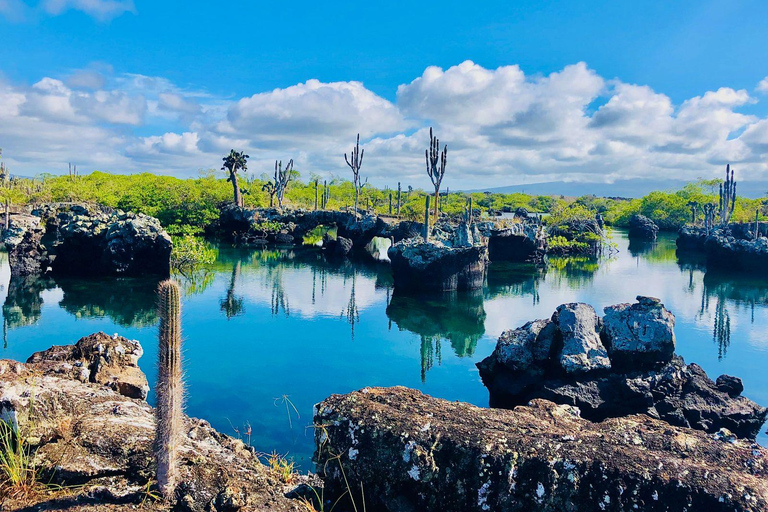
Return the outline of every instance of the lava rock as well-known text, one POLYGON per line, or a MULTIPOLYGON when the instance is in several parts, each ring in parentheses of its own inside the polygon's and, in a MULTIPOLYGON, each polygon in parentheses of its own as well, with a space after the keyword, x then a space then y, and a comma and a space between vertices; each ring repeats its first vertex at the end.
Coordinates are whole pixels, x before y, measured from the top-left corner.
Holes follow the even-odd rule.
POLYGON ((483 286, 488 258, 487 246, 475 245, 467 247, 449 247, 439 243, 424 242, 421 238, 400 241, 388 249, 388 256, 391 263, 395 289, 411 291, 446 291, 479 289, 483 286))
POLYGON ((74 345, 56 346, 44 351, 34 353, 28 358, 27 363, 36 364, 48 373, 59 374, 71 373, 77 380, 101 384, 109 387, 124 396, 145 400, 149 390, 146 377, 138 366, 138 359, 144 354, 140 342, 115 335, 110 336, 101 331, 82 338, 74 345))
POLYGON ((629 238, 633 238, 652 241, 656 240, 659 229, 657 225, 649 218, 640 214, 635 214, 630 217, 628 224, 628 234, 629 238))
POLYGON ((665 308, 659 299, 650 297, 638 296, 635 304, 624 303, 604 308, 603 335, 613 365, 618 368, 638 369, 644 367, 653 367, 670 361, 675 351, 674 315, 665 308))
POLYGON ((333 502, 351 491, 359 506, 362 486, 368 511, 514 512, 535 511, 539 512, 664 511, 756 511, 768 508, 768 450, 750 442, 734 439, 728 442, 702 432, 681 428, 641 415, 595 423, 582 419, 574 407, 538 400, 511 410, 480 408, 469 404, 429 397, 416 390, 397 388, 368 388, 345 395, 333 395, 316 406, 314 415, 317 473, 324 480, 325 499, 333 502))
POLYGON ((611 363, 606 349, 601 342, 599 320, 592 306, 582 303, 571 303, 559 306, 552 317, 552 321, 557 327, 562 345, 559 355, 559 362, 563 370, 569 374, 587 373, 596 370, 605 370, 610 369, 611 363))
POLYGON ((740 395, 743 389, 739 379, 722 375, 716 384, 695 364, 686 365, 682 358, 674 356, 674 318, 656 298, 638 297, 638 303, 606 307, 606 318, 600 321, 591 307, 584 304, 562 304, 550 320, 539 320, 502 334, 492 355, 477 364, 483 382, 489 390, 491 407, 513 408, 538 398, 578 407, 585 418, 595 421, 641 413, 664 420, 673 425, 713 432, 725 427, 741 438, 754 439, 765 421, 768 410, 740 395), (600 338, 607 341, 608 351, 599 343, 600 338))
POLYGON ((742 379, 733 376, 727 375, 720 375, 715 382, 718 389, 725 392, 731 396, 739 396, 744 390, 742 379))

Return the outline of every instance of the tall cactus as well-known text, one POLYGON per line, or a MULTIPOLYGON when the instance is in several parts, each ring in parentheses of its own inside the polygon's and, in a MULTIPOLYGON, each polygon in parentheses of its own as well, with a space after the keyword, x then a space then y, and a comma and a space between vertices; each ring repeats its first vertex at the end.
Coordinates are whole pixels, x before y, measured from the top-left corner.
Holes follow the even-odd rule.
POLYGON ((433 184, 435 192, 434 195, 435 199, 434 208, 434 220, 437 222, 439 207, 439 192, 441 184, 445 174, 447 162, 447 146, 445 144, 441 153, 439 139, 433 136, 432 127, 429 133, 430 139, 429 148, 425 151, 427 172, 433 184))
POLYGON ((353 173, 353 183, 355 190, 355 202, 354 207, 355 219, 357 220, 359 196, 363 188, 367 183, 367 177, 364 182, 360 175, 360 171, 364 155, 364 148, 361 151, 359 141, 360 137, 359 132, 357 135, 356 144, 353 148, 348 159, 346 152, 344 155, 345 161, 352 171, 353 173))
POLYGON ((183 390, 181 360, 181 319, 180 290, 178 284, 170 279, 160 283, 158 290, 159 342, 158 375, 156 390, 157 395, 156 422, 155 457, 157 465, 157 478, 160 491, 166 499, 171 499, 174 495, 179 474, 178 461, 178 450, 183 438, 183 390))
POLYGON ((726 226, 729 222, 735 207, 736 193, 736 183, 734 179, 734 171, 730 169, 730 165, 727 165, 724 182, 720 184, 719 197, 720 220, 721 226, 726 226))

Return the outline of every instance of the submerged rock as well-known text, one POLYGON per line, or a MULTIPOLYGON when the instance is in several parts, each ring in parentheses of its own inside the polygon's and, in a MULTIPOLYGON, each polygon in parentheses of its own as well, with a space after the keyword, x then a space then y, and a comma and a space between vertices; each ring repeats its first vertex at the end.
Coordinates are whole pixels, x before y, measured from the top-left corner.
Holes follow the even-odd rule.
POLYGON ((632 238, 651 241, 656 240, 659 229, 657 225, 649 218, 640 214, 635 214, 630 217, 628 224, 628 235, 632 240, 632 238))
POLYGON ((46 480, 62 489, 33 494, 18 502, 12 497, 0 502, 1 510, 92 510, 96 511, 161 510, 181 510, 190 512, 279 511, 306 511, 304 504, 284 497, 289 488, 277 476, 260 462, 255 451, 241 441, 217 432, 206 421, 184 417, 184 436, 181 442, 178 485, 175 497, 170 503, 154 503, 147 494, 155 477, 152 447, 155 434, 155 420, 152 408, 143 400, 128 397, 115 391, 113 378, 117 369, 129 370, 142 353, 138 343, 100 333, 82 339, 75 346, 57 347, 35 354, 26 364, 0 359, 0 418, 11 422, 31 446, 34 466, 43 469, 46 480), (90 371, 97 379, 84 377, 90 371))
POLYGON ((635 304, 622 304, 605 308, 606 318, 598 319, 593 309, 585 304, 568 304, 560 306, 550 320, 538 320, 502 334, 493 353, 477 365, 482 379, 489 391, 491 406, 510 408, 541 398, 578 407, 585 418, 596 421, 639 413, 662 419, 673 425, 713 432, 726 427, 739 437, 754 439, 765 421, 768 410, 740 395, 743 387, 736 377, 722 376, 714 383, 697 364, 686 365, 682 358, 674 356, 674 317, 657 299, 640 296, 635 304))
POLYGON ((756 511, 768 508, 768 450, 751 443, 727 437, 727 432, 716 436, 678 427, 641 415, 593 423, 579 417, 577 409, 537 399, 512 411, 480 408, 468 404, 432 398, 412 389, 399 388, 368 388, 345 395, 334 395, 317 405, 314 419, 317 471, 325 483, 325 497, 332 501, 348 492, 360 508, 363 494, 368 511, 514 512, 685 511, 756 511))

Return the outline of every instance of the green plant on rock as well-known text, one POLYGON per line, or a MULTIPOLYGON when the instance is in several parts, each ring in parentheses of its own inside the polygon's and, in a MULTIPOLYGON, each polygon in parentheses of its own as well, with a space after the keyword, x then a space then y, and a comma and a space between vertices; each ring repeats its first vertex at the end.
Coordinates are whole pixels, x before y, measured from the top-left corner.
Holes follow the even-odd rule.
POLYGON ((156 391, 157 395, 156 420, 156 436, 154 449, 157 466, 157 479, 159 488, 164 498, 169 500, 173 498, 179 476, 178 452, 184 436, 183 429, 183 390, 181 360, 181 310, 179 286, 173 281, 167 280, 160 283, 158 290, 159 341, 158 372, 156 391))
POLYGON ((6 421, 0 421, 0 494, 12 498, 17 498, 26 496, 38 489, 41 485, 39 481, 39 471, 34 467, 32 449, 20 434, 16 426, 6 421))
POLYGON ((171 256, 171 267, 173 271, 188 276, 203 267, 214 264, 218 255, 216 249, 203 239, 189 235, 173 237, 173 246, 171 256))

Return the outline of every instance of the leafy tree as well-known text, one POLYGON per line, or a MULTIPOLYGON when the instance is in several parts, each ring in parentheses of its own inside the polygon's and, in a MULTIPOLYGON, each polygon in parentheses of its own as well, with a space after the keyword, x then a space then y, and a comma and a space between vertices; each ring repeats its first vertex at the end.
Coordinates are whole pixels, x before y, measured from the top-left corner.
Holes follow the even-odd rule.
POLYGON ((234 191, 234 201, 237 206, 242 207, 244 206, 242 191, 239 186, 238 179, 238 172, 241 171, 245 172, 247 169, 247 159, 250 157, 243 152, 238 152, 232 149, 229 155, 223 158, 224 164, 221 170, 225 170, 229 172, 229 177, 227 181, 231 181, 234 191))

